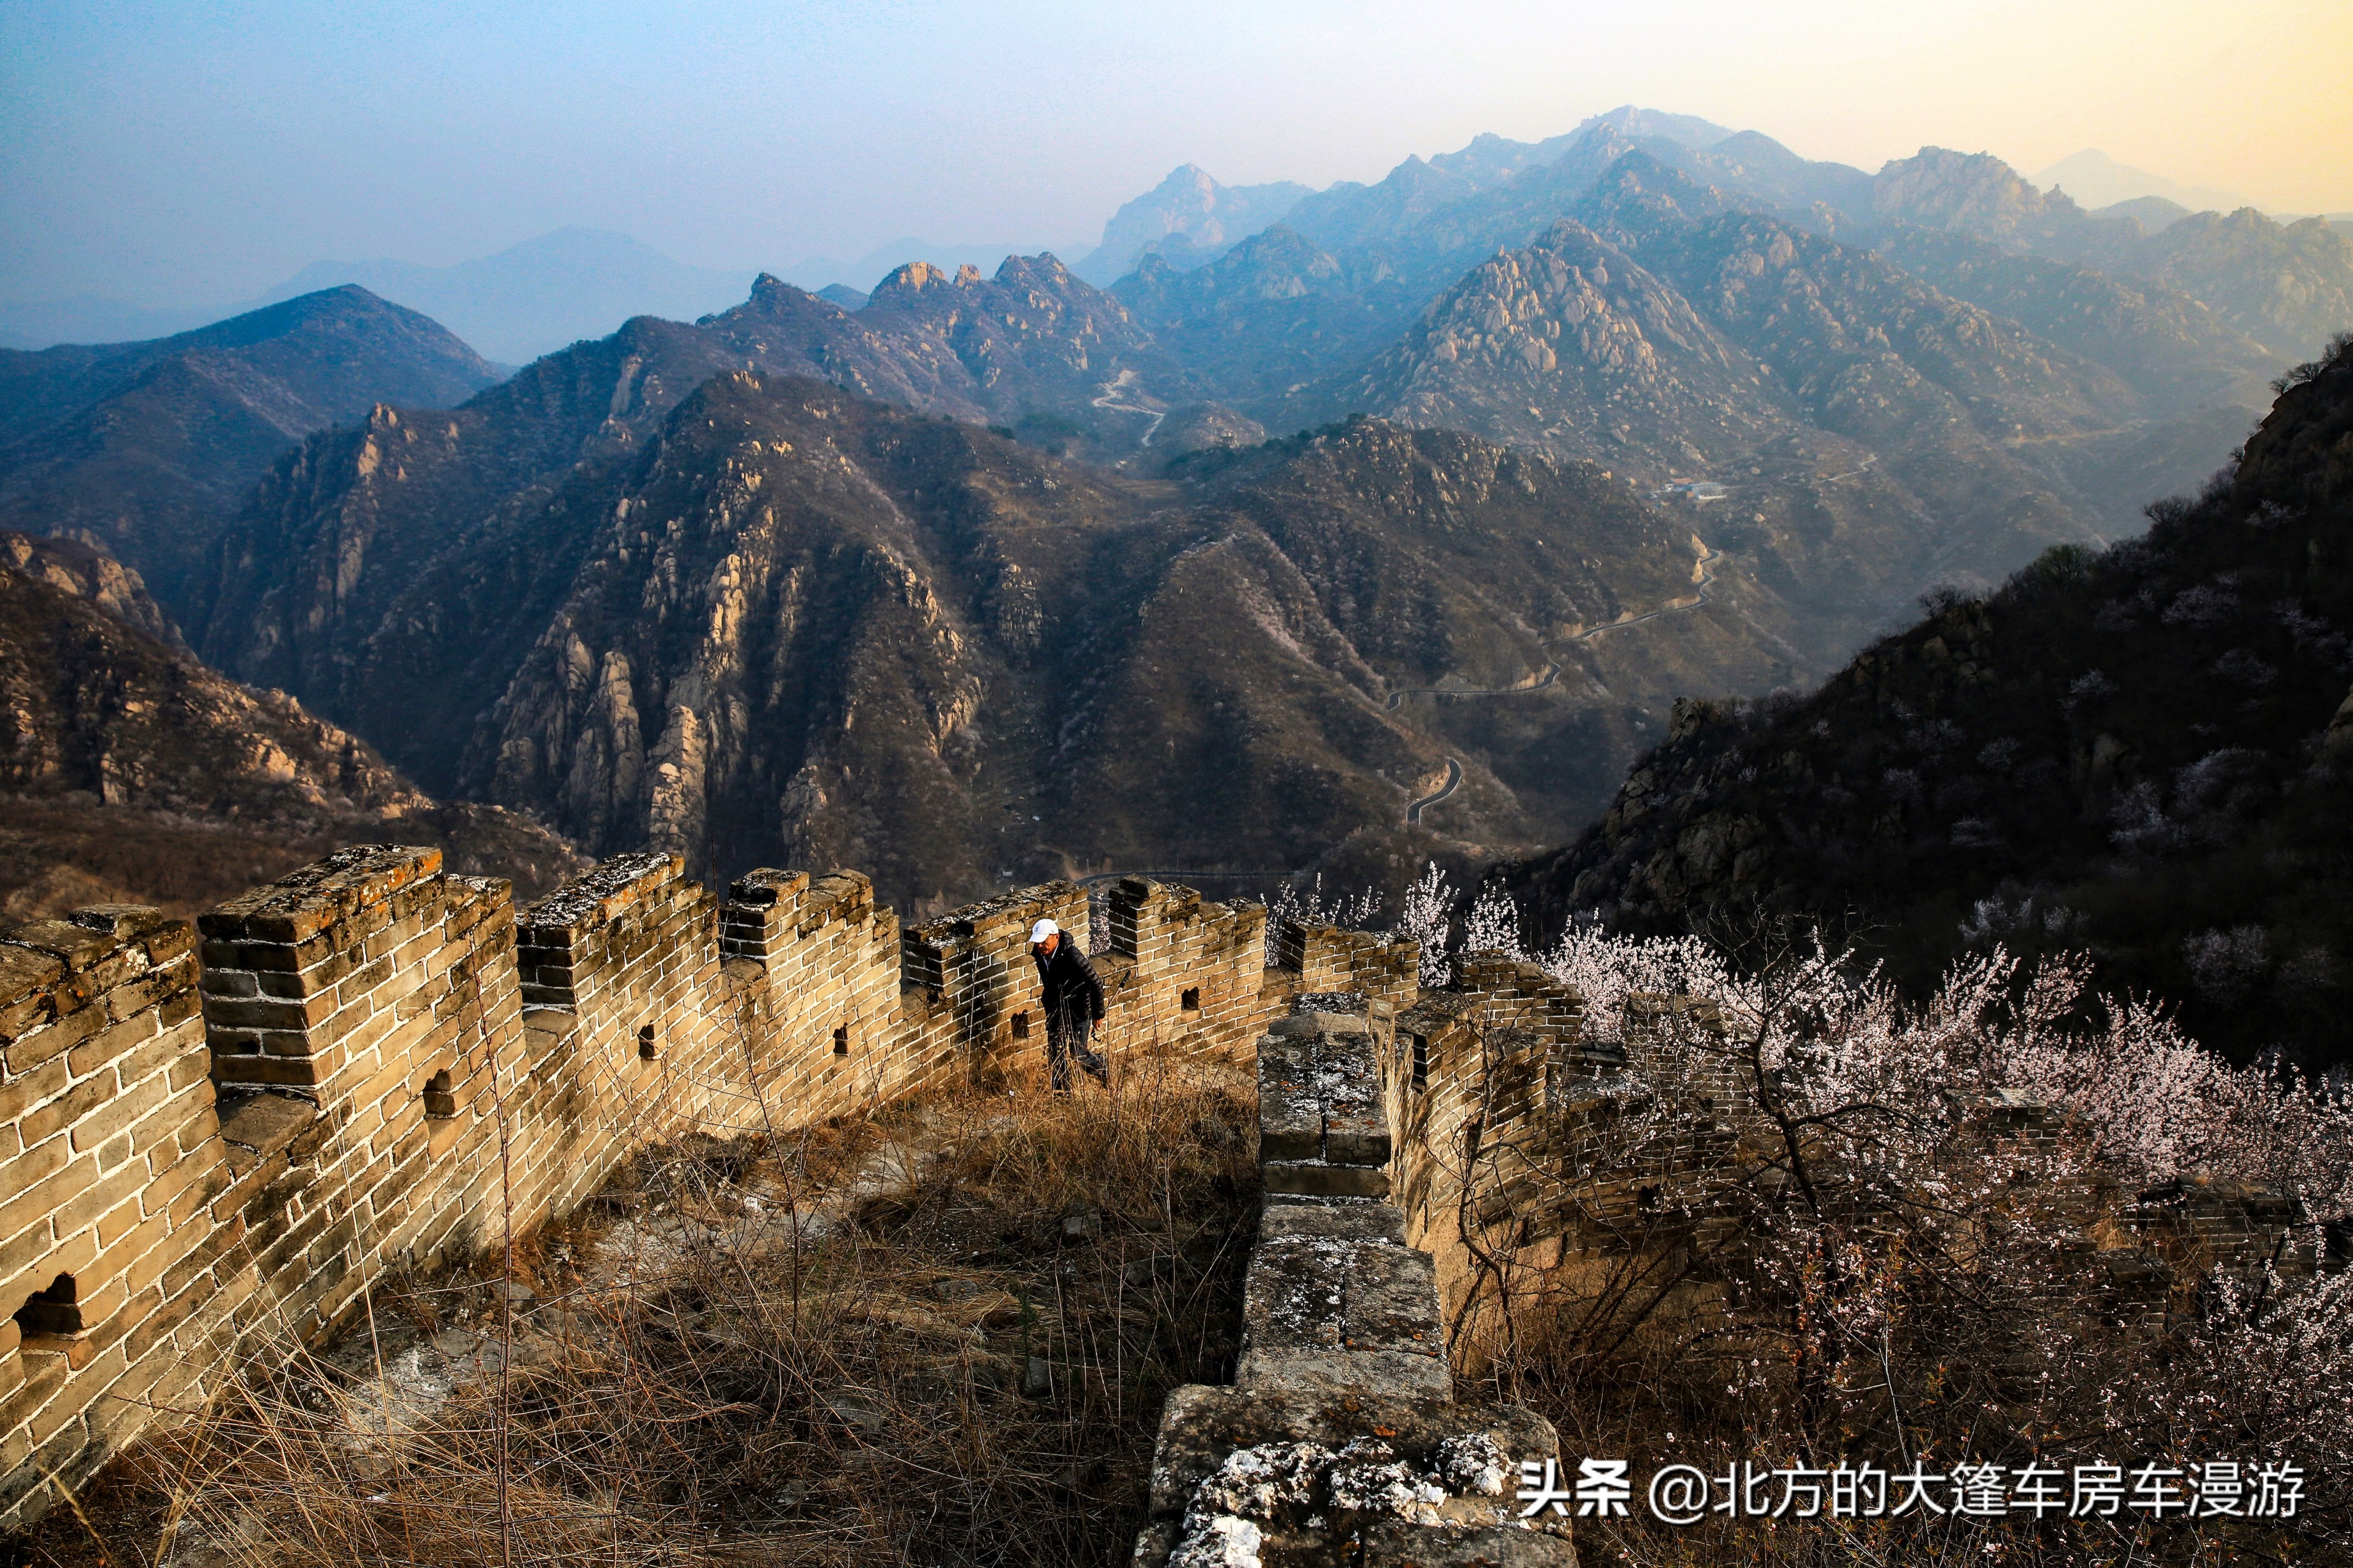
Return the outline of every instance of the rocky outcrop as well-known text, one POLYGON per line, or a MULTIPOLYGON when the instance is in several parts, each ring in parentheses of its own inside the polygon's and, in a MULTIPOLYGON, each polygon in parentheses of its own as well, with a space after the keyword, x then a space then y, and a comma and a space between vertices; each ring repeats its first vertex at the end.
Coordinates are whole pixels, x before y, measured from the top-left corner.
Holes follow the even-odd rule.
POLYGON ((142 578, 89 539, 56 535, 42 537, 0 531, 0 566, 87 602, 116 620, 180 652, 187 651, 177 626, 147 591, 142 578))
POLYGON ((23 919, 98 898, 187 908, 264 869, 298 863, 324 841, 398 832, 448 846, 454 862, 512 878, 527 889, 552 884, 580 867, 569 847, 529 819, 486 805, 444 806, 428 797, 351 732, 318 719, 280 690, 255 691, 228 681, 135 625, 143 599, 128 575, 93 552, 10 546, 17 536, 0 536, 0 790, 9 797, 8 824, 0 830, 0 909, 23 919), (132 620, 119 619, 108 600, 128 601, 132 620))
POLYGON ((1282 223, 1242 241, 1210 264, 1182 271, 1159 258, 1148 257, 1112 290, 1166 348, 1240 407, 1271 419, 1299 387, 1353 365, 1406 326, 1427 296, 1379 256, 1354 256, 1346 262, 1282 223))
POLYGON ((1268 438, 1264 426, 1232 409, 1216 403, 1200 403, 1173 411, 1155 433, 1154 448, 1169 460, 1196 452, 1258 446, 1268 438))

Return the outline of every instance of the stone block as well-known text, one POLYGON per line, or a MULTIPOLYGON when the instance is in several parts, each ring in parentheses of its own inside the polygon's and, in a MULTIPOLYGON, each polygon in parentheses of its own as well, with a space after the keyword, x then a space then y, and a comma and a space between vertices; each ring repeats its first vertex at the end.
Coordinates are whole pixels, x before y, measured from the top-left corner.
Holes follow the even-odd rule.
POLYGON ((0 1035, 7 1032, 8 1009, 32 996, 63 974, 66 966, 55 955, 32 948, 12 944, 0 933, 0 1035))
POLYGON ((198 928, 206 937, 287 944, 301 942, 389 900, 400 889, 440 872, 442 857, 438 848, 377 845, 355 847, 338 852, 199 916, 198 928))
POLYGON ((1374 1167, 1335 1165, 1320 1161, 1271 1161, 1261 1163, 1261 1181, 1268 1194, 1384 1199, 1390 1195, 1393 1183, 1386 1170, 1374 1167))

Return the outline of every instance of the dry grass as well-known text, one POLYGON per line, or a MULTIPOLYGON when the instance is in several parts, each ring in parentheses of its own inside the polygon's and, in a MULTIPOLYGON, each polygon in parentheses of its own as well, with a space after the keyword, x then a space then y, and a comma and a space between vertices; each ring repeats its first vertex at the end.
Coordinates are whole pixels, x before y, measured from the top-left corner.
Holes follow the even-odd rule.
POLYGON ((1255 1164, 1255 1103, 1240 1072, 1146 1058, 1120 1073, 1115 1091, 968 1090, 793 1137, 670 1147, 641 1158, 581 1215, 517 1243, 510 1265, 532 1295, 501 1310, 502 1258, 441 1278, 382 1280, 364 1317, 337 1345, 274 1371, 258 1361, 204 1420, 137 1447, 85 1494, 89 1528, 58 1510, 22 1549, 30 1563, 208 1565, 404 1563, 1004 1563, 1124 1562, 1140 1521, 1157 1410, 1170 1387, 1230 1377, 1255 1164))

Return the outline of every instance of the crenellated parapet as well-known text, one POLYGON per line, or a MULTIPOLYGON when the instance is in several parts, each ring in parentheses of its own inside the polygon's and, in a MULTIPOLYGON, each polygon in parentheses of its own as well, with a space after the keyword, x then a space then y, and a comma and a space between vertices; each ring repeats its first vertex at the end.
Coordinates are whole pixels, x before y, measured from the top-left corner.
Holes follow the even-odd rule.
POLYGON ((1271 991, 1264 959, 1266 908, 1258 904, 1225 904, 1205 900, 1192 889, 1125 877, 1112 885, 1105 898, 1109 942, 1093 962, 1107 993, 1106 1042, 1116 1047, 1185 1041, 1193 1054, 1235 1057, 1246 1052, 1270 1011, 1290 994, 1285 976, 1275 976, 1271 991))
POLYGON ((962 1071, 981 1078, 1044 1061, 1046 1032, 1039 977, 1029 947, 1029 932, 1038 920, 1050 918, 1082 939, 1090 927, 1086 892, 1072 882, 1055 881, 998 896, 905 929, 902 947, 902 1021, 910 1050, 941 1074, 962 1071))
MULTIPOLYGON (((142 1430, 207 1398, 206 1382, 243 1353, 289 1348, 328 1332, 385 1268, 478 1252, 583 1200, 639 1148, 696 1130, 723 1135, 785 1129, 1042 1063, 1046 1037, 1027 932, 1043 916, 1086 941, 1088 896, 1067 881, 1025 889, 904 928, 860 873, 760 870, 713 892, 662 851, 619 856, 522 911, 503 881, 449 875, 436 849, 375 844, 344 850, 203 914, 192 926, 145 909, 102 908, 0 932, 0 1528, 28 1518, 142 1430)), ((1130 879, 1110 891, 1111 942, 1095 958, 1106 989, 1105 1046, 1198 1056, 1243 1055, 1306 984, 1399 998, 1414 949, 1326 930, 1284 933, 1291 967, 1267 967, 1263 908, 1210 902, 1190 889, 1130 879)))

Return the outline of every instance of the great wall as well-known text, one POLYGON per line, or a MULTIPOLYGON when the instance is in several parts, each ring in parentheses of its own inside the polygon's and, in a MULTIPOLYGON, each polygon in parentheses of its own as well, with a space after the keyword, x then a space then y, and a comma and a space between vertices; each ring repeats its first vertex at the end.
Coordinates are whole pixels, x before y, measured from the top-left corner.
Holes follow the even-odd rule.
MULTIPOLYGON (((462 1257, 576 1205, 638 1150, 694 1131, 725 1136, 804 1124, 1042 1061, 1045 1040, 1026 932, 1039 917, 1089 930, 1088 893, 1067 881, 1029 888, 905 927, 859 874, 755 871, 716 894, 663 852, 619 857, 522 911, 503 882, 445 873, 438 850, 372 845, 343 851, 186 922, 118 905, 0 931, 0 1530, 30 1521, 144 1430, 206 1400, 209 1379, 239 1356, 322 1339, 386 1267, 462 1257)), ((1179 1389, 1166 1406, 1138 1563, 1325 1562, 1336 1548, 1306 1500, 1364 1497, 1355 1562, 1574 1563, 1567 1521, 1525 1525, 1510 1495, 1520 1465, 1557 1456, 1541 1418, 1455 1397, 1456 1333, 1477 1280, 1468 1237, 1503 1215, 1511 1241, 1560 1268, 1612 1246, 1608 1215, 1722 1163, 1704 1124, 1673 1167, 1638 1173, 1593 1165, 1584 1139, 1637 1080, 1621 1049, 1586 1039, 1581 999, 1535 966, 1484 953, 1460 956, 1451 985, 1425 991, 1413 942, 1286 921, 1267 963, 1267 910, 1131 876, 1104 890, 1104 1046, 1256 1063, 1264 1205, 1246 1280, 1236 1383, 1179 1389), (1579 1218, 1517 1198, 1542 1170, 1586 1181, 1579 1218)), ((2296 1216, 2262 1193, 2197 1193, 2169 1212, 2214 1252, 2262 1257, 2296 1216)), ((1652 997, 1630 1009, 1628 1030, 1715 1026, 1702 1005, 1652 997)), ((2031 1136, 2049 1113, 2021 1106, 1995 1111, 2031 1136)))

